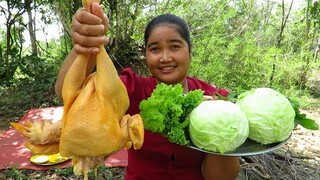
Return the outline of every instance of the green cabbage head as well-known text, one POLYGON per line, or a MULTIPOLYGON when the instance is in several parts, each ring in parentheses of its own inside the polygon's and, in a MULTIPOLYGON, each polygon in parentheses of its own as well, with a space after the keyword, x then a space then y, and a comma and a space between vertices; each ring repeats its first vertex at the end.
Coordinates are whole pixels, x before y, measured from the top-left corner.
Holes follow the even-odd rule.
POLYGON ((294 124, 295 112, 290 102, 284 95, 277 91, 270 88, 257 88, 250 91, 243 93, 238 96, 237 104, 239 105, 241 109, 246 115, 249 121, 249 136, 248 138, 263 144, 268 144, 280 142, 286 140, 291 134, 294 128, 294 124))
POLYGON ((217 100, 212 101, 204 101, 199 105, 191 112, 189 116, 190 120, 189 127, 189 131, 190 137, 194 145, 202 149, 213 152, 218 152, 222 154, 226 152, 231 152, 244 143, 248 136, 249 132, 249 123, 244 113, 240 109, 237 105, 229 101, 217 100))

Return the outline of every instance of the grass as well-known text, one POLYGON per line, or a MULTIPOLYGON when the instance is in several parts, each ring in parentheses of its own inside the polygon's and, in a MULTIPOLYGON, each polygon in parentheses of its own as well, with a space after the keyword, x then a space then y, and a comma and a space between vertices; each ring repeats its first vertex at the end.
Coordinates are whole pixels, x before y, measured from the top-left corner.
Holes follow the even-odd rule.
POLYGON ((17 121, 29 110, 33 108, 45 107, 54 106, 58 106, 59 102, 54 92, 53 84, 43 85, 39 86, 31 82, 27 81, 17 85, 4 86, 0 86, 0 128, 5 128, 9 126, 8 122, 17 121))
MULTIPOLYGON (((84 177, 80 176, 75 176, 73 172, 73 168, 71 167, 64 169, 63 169, 55 167, 54 168, 44 171, 27 170, 11 169, 4 170, 0 171, 0 179, 2 179, 27 180, 39 179, 43 180, 58 179, 81 179, 84 177)), ((93 171, 90 171, 88 175, 89 179, 95 179, 116 180, 122 180, 124 176, 125 172, 125 168, 113 168, 101 166, 97 170, 97 177, 93 171)))

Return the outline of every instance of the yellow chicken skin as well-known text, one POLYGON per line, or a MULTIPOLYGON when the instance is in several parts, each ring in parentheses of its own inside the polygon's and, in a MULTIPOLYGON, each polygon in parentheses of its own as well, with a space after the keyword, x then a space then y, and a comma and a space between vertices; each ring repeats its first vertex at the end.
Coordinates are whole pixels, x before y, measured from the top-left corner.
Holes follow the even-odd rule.
POLYGON ((138 113, 136 116, 124 115, 129 105, 129 102, 126 89, 119 78, 115 69, 110 59, 106 53, 103 47, 100 47, 100 52, 97 56, 97 72, 82 80, 78 77, 84 77, 86 64, 88 57, 80 54, 68 72, 65 79, 62 92, 64 103, 64 112, 62 122, 62 130, 60 142, 60 155, 73 158, 74 171, 76 175, 84 174, 86 179, 87 174, 90 169, 94 169, 104 161, 104 157, 108 156, 118 151, 123 148, 130 148, 132 144, 135 149, 139 149, 143 143, 144 132, 142 119, 138 113))
POLYGON ((51 121, 41 120, 36 120, 33 122, 29 122, 29 121, 24 124, 18 123, 10 123, 12 127, 14 127, 17 131, 25 136, 27 140, 24 145, 34 154, 48 154, 46 155, 54 154, 59 152, 59 142, 61 134, 61 121, 55 122, 57 123, 52 123, 51 121))
MULTIPOLYGON (((62 90, 62 95, 64 106, 64 111, 62 119, 62 128, 60 142, 60 155, 73 158, 74 171, 76 175, 84 174, 87 180, 87 173, 90 169, 94 169, 103 162, 104 158, 116 152, 125 147, 130 148, 132 144, 135 149, 139 149, 142 145, 144 136, 143 123, 140 115, 131 116, 125 114, 129 106, 129 99, 127 93, 126 88, 119 77, 115 68, 103 45, 101 43, 99 52, 96 56, 96 71, 86 78, 86 69, 89 59, 89 55, 78 55, 68 71, 65 77, 62 90)), ((90 5, 92 1, 82 1, 85 7, 90 5)))

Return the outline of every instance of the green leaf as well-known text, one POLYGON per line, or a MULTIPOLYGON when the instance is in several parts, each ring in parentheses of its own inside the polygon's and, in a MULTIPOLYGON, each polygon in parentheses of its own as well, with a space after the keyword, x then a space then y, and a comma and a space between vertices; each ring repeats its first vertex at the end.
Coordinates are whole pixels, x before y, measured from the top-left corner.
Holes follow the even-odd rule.
POLYGON ((237 99, 238 93, 234 92, 230 92, 227 97, 227 100, 232 102, 235 103, 236 103, 237 99))
POLYGON ((292 106, 295 111, 296 115, 295 116, 295 125, 297 126, 299 124, 305 128, 309 130, 319 130, 319 126, 313 119, 307 118, 307 115, 300 112, 300 106, 299 102, 292 99, 288 98, 292 106))
POLYGON ((307 118, 303 118, 305 119, 295 119, 296 126, 298 124, 299 124, 305 128, 311 130, 319 130, 319 126, 314 120, 307 118))
POLYGON ((307 118, 306 115, 307 114, 300 114, 300 111, 298 114, 296 111, 296 114, 295 119, 298 120, 303 120, 307 118))

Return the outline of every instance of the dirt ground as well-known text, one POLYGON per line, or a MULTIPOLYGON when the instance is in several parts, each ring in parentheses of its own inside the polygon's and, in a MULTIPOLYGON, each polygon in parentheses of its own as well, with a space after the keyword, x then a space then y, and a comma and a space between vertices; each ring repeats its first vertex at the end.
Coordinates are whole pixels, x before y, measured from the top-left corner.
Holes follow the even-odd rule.
MULTIPOLYGON (((281 149, 286 150, 294 157, 297 157, 304 158, 308 161, 318 164, 320 167, 320 130, 315 131, 309 130, 306 129, 301 126, 296 126, 298 127, 294 130, 292 135, 290 139, 286 145, 281 149)), ((320 123, 320 106, 319 108, 311 110, 303 110, 302 112, 306 114, 308 118, 314 119, 319 125, 320 123)))

